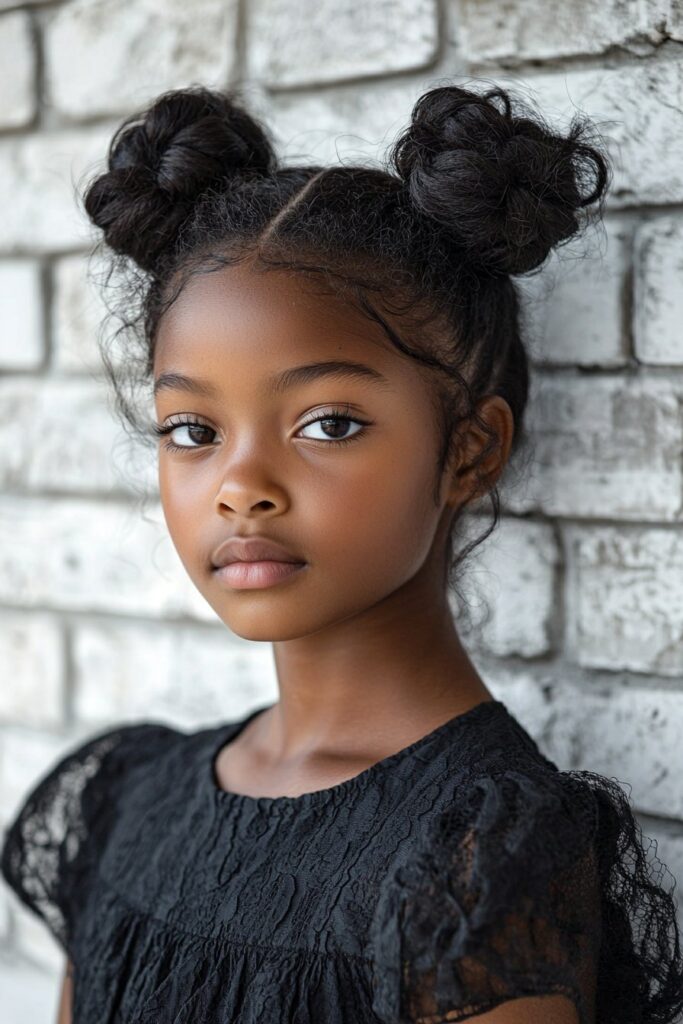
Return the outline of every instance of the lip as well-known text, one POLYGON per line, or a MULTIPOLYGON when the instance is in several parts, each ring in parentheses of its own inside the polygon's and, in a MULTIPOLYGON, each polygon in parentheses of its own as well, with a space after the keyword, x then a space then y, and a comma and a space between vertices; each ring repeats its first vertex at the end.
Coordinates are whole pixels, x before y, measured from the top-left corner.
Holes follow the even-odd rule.
POLYGON ((282 545, 266 537, 258 536, 233 536, 220 544, 212 556, 212 567, 217 570, 236 562, 248 563, 271 562, 305 564, 304 559, 291 552, 282 545))
POLYGON ((256 589, 267 588, 293 576, 302 569, 306 567, 306 563, 272 560, 246 561, 236 560, 214 570, 214 575, 220 580, 237 589, 256 589))

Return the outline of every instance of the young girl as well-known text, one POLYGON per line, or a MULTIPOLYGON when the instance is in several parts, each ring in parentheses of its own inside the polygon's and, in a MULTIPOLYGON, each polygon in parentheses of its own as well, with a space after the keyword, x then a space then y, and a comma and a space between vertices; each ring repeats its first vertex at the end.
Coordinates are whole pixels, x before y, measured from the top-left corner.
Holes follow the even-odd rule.
POLYGON ((673 897, 651 868, 631 806, 617 782, 587 771, 560 771, 478 674, 459 639, 448 596, 471 545, 456 553, 468 509, 488 496, 499 521, 498 477, 520 444, 529 378, 513 276, 531 271, 600 209, 610 175, 604 153, 578 117, 563 136, 500 88, 484 93, 447 84, 421 96, 384 169, 355 166, 278 166, 268 134, 235 97, 197 87, 163 94, 143 115, 125 120, 111 142, 107 171, 88 185, 84 205, 108 247, 133 272, 130 295, 142 299, 127 323, 140 326, 138 359, 107 364, 125 420, 144 437, 157 434, 160 495, 170 535, 194 584, 229 628, 244 639, 273 642, 280 699, 237 720, 188 733, 156 722, 119 725, 78 746, 35 786, 6 834, 1 868, 8 885, 43 919, 68 956, 60 1019, 78 1024, 437 1024, 475 1017, 491 1024, 666 1024, 683 1008, 683 965, 673 897), (125 391, 140 384, 153 386, 154 426, 125 391))

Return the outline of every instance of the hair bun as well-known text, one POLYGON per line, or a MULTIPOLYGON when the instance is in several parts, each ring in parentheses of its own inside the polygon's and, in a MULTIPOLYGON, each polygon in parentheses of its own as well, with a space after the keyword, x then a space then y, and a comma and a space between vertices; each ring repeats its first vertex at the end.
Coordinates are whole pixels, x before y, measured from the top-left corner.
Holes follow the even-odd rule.
POLYGON ((169 245, 200 194, 209 188, 222 186, 237 173, 269 174, 277 162, 270 142, 262 126, 236 103, 231 95, 197 86, 163 93, 146 111, 128 117, 117 129, 108 149, 108 170, 90 184, 83 198, 86 212, 95 225, 103 230, 106 243, 116 251, 131 257, 142 269, 152 271, 161 252, 169 245))
POLYGON ((532 270, 543 262, 552 247, 575 234, 580 227, 576 211, 602 197, 608 182, 608 163, 600 149, 583 141, 590 123, 575 117, 566 136, 555 134, 539 116, 525 107, 521 117, 513 112, 509 94, 500 87, 481 94, 452 86, 435 88, 419 98, 412 111, 412 122, 393 146, 389 159, 407 186, 414 208, 435 221, 466 252, 471 261, 495 273, 516 274, 532 270))

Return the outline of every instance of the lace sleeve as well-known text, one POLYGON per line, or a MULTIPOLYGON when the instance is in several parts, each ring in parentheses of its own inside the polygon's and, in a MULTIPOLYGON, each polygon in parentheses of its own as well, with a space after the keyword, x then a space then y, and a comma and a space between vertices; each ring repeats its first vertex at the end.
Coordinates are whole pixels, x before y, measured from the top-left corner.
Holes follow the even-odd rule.
POLYGON ((5 880, 23 903, 42 919, 67 956, 71 956, 72 925, 79 906, 83 904, 92 867, 96 862, 115 812, 114 790, 123 773, 145 753, 149 756, 151 741, 171 730, 162 725, 142 723, 127 725, 96 735, 69 752, 35 784, 3 836, 0 870, 5 880))
POLYGON ((671 1024, 683 1008, 683 967, 673 894, 660 886, 660 874, 653 874, 639 828, 625 793, 615 781, 587 771, 526 770, 474 778, 455 805, 436 817, 427 840, 385 880, 370 931, 374 968, 373 1009, 385 1024, 442 1024, 474 1017, 509 999, 560 992, 574 1001, 582 1024, 671 1024))

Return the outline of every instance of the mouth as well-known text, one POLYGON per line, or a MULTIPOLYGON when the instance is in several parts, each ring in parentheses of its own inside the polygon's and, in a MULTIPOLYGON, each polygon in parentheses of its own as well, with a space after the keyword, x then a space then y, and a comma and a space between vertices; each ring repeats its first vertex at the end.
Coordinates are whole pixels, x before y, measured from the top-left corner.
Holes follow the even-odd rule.
POLYGON ((216 578, 235 589, 257 589, 266 588, 277 584, 294 576, 308 565, 304 562, 290 562, 271 560, 261 560, 259 561, 235 561, 213 571, 216 578))

